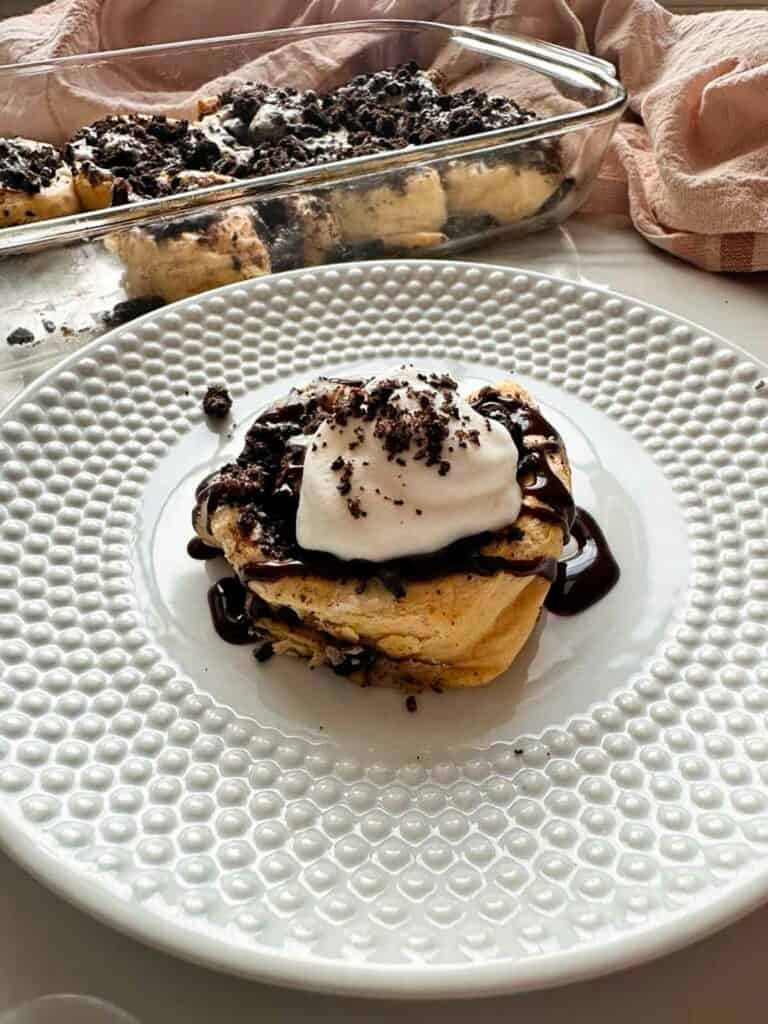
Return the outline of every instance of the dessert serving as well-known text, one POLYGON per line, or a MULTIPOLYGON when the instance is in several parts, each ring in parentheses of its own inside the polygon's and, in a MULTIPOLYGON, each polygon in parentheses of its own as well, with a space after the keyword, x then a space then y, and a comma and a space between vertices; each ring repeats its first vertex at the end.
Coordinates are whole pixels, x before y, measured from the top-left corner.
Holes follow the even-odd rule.
POLYGON ((593 604, 615 584, 619 572, 599 529, 586 514, 578 516, 571 493, 571 474, 563 441, 522 386, 508 379, 463 398, 451 377, 403 366, 392 373, 366 379, 321 378, 261 412, 251 427, 239 457, 200 482, 192 518, 197 536, 187 550, 197 559, 223 555, 237 575, 223 579, 210 590, 209 601, 218 633, 233 643, 254 643, 257 659, 277 653, 306 658, 360 684, 397 684, 412 688, 477 686, 490 682, 510 665, 529 636, 549 595, 553 610, 567 615, 593 604), (572 530, 579 550, 571 562, 559 563, 572 530))
POLYGON ((8 227, 68 215, 80 209, 71 170, 56 147, 19 138, 0 139, 0 227, 8 227))
MULTIPOLYGON (((194 189, 377 154, 528 124, 538 116, 510 99, 470 88, 448 94, 440 76, 410 63, 359 76, 328 92, 273 87, 259 82, 244 82, 199 102, 197 121, 147 114, 111 114, 76 132, 62 151, 23 140, 6 140, 0 148, 1 224, 117 206, 176 195, 194 189)), ((278 270, 379 254, 425 252, 489 227, 515 223, 534 215, 568 188, 556 139, 525 143, 484 158, 457 158, 379 173, 364 172, 352 183, 271 198, 116 232, 107 238, 107 246, 125 265, 124 286, 129 297, 156 296, 168 302, 211 288, 278 270)))
POLYGON ((73 171, 76 190, 83 209, 90 210, 173 194, 194 188, 231 181, 233 176, 227 172, 237 165, 234 140, 227 146, 213 140, 201 127, 182 119, 136 114, 107 117, 77 132, 66 146, 65 156, 73 171))
POLYGON ((270 256, 265 239, 267 230, 255 209, 241 206, 230 208, 220 214, 201 214, 143 228, 132 228, 106 240, 107 247, 121 258, 125 266, 124 287, 130 297, 157 296, 165 302, 172 302, 209 289, 263 275, 271 270, 270 256))

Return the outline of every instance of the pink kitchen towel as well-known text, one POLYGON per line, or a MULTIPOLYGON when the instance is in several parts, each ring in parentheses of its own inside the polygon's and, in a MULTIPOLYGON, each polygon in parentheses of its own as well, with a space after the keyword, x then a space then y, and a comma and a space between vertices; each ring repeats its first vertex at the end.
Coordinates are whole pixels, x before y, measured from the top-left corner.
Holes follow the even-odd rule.
MULTIPOLYGON (((742 11, 682 16, 673 15, 651 0, 280 0, 251 4, 236 0, 64 0, 56 0, 28 15, 0 21, 0 63, 14 63, 158 42, 366 18, 418 18, 526 35, 597 54, 613 62, 630 94, 630 115, 619 129, 583 213, 624 213, 649 242, 709 271, 768 270, 768 12, 742 11)), ((54 137, 69 115, 82 123, 102 111, 111 86, 108 76, 86 75, 37 96, 5 91, 0 97, 0 133, 54 137)), ((184 113, 179 96, 134 82, 142 107, 184 113)), ((300 57, 332 76, 352 56, 342 50, 318 52, 303 46, 300 57)), ((257 62, 254 71, 279 81, 280 63, 291 55, 279 50, 257 62)), ((203 96, 212 87, 207 82, 196 91, 203 96)), ((179 80, 179 89, 189 90, 190 83, 179 80)))

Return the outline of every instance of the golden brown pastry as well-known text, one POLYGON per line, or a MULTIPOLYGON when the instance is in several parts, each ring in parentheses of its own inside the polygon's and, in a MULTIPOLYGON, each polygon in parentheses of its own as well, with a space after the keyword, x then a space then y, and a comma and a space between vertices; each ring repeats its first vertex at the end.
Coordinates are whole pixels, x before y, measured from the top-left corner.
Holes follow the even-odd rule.
POLYGON ((108 248, 117 254, 125 265, 124 286, 129 297, 159 296, 169 303, 220 286, 257 277, 270 272, 271 264, 264 236, 264 226, 251 208, 235 207, 215 214, 198 214, 155 227, 137 227, 109 237, 106 242, 108 248))
POLYGON ((363 184, 333 189, 329 203, 338 223, 342 241, 349 246, 363 246, 377 243, 385 248, 413 250, 437 246, 447 239, 442 230, 448 217, 444 190, 439 174, 431 168, 421 168, 410 172, 404 172, 397 182, 386 176, 377 184, 363 184))
POLYGON ((299 193, 294 195, 259 202, 254 205, 268 231, 272 270, 277 271, 332 262, 342 254, 342 242, 339 226, 327 200, 320 195, 309 193, 299 193))
POLYGON ((80 205, 74 186, 71 171, 56 148, 50 145, 20 138, 0 139, 0 228, 68 215, 80 211, 80 205))
POLYGON ((198 490, 194 519, 197 534, 208 545, 220 549, 247 589, 244 615, 250 636, 266 645, 263 652, 298 655, 361 684, 462 687, 487 684, 511 664, 533 629, 554 574, 573 511, 570 471, 562 441, 524 389, 509 379, 468 398, 475 420, 466 416, 448 377, 419 376, 439 394, 422 432, 417 420, 426 406, 421 383, 402 400, 387 392, 374 417, 365 419, 373 401, 370 382, 320 382, 267 411, 255 422, 239 460, 206 480, 198 490), (330 467, 337 475, 331 484, 314 470, 314 461, 330 458, 347 436, 361 439, 347 459, 337 455, 330 467), (374 558, 343 558, 301 545, 307 541, 335 544, 348 557, 366 543, 374 558), (352 516, 335 524, 335 502, 346 502, 352 516), (412 555, 380 559, 405 544, 413 547, 412 555), (385 459, 370 444, 374 434, 388 447, 385 459), (475 453, 492 444, 485 464, 475 453), (399 419, 391 410, 400 403, 407 413, 399 419), (435 450, 435 436, 443 431, 443 449, 435 450), (476 494, 464 493, 479 475, 476 494), (364 410, 358 418, 348 410, 356 404, 364 410), (305 494, 312 516, 303 519, 305 494), (442 546, 429 550, 430 538, 442 546))
POLYGON ((500 225, 513 224, 533 215, 552 197, 562 183, 562 174, 557 167, 544 165, 539 162, 530 162, 499 159, 495 162, 473 161, 456 161, 443 172, 443 181, 449 215, 456 218, 471 218, 486 217, 500 225))

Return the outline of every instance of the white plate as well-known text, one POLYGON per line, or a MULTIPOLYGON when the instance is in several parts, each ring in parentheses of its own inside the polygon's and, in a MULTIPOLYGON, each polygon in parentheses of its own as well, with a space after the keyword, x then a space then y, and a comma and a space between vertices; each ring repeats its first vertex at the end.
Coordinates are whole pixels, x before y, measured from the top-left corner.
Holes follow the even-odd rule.
POLYGON ((768 628, 768 543, 764 510, 768 486, 767 390, 756 390, 762 367, 698 327, 621 296, 514 270, 443 262, 397 262, 294 272, 196 298, 137 321, 84 349, 39 380, 0 417, 0 826, 5 847, 45 882, 97 916, 146 941, 218 968, 289 985, 386 996, 473 995, 552 985, 638 962, 697 938, 751 908, 768 894, 768 628), (484 690, 424 696, 411 716, 397 693, 358 688, 285 658, 263 665, 214 636, 206 608, 207 583, 222 567, 192 562, 185 554, 194 484, 236 449, 253 414, 290 384, 340 366, 389 366, 405 358, 451 371, 468 386, 513 372, 531 387, 566 439, 579 503, 596 513, 622 566, 622 582, 608 598, 576 619, 546 618, 509 674, 484 690), (207 382, 225 378, 235 396, 235 437, 204 423, 199 402, 207 382))

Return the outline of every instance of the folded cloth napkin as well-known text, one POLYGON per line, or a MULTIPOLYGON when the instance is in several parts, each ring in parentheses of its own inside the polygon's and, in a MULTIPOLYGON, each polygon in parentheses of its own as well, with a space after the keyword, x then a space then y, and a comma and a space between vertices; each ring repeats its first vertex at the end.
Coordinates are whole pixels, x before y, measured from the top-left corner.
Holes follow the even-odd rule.
MULTIPOLYGON (((768 12, 747 10, 677 17, 650 0, 275 0, 268 4, 248 4, 235 0, 119 0, 56 0, 30 14, 0 22, 0 63, 13 63, 159 42, 365 18, 418 18, 522 34, 593 52, 613 62, 630 94, 630 119, 620 126, 583 212, 625 213, 648 241, 709 271, 768 270, 768 12)), ((18 86, 0 97, 0 133, 55 138, 68 122, 83 123, 102 114, 111 91, 124 99, 119 109, 136 107, 185 113, 181 95, 150 81, 152 72, 148 63, 145 81, 112 80, 107 73, 76 71, 60 77, 40 95, 18 86)), ((253 64, 252 72, 277 82, 288 58, 297 56, 333 81, 352 56, 348 51, 302 45, 277 48, 253 64)), ((178 88, 204 96, 213 86, 205 81, 205 61, 197 57, 192 81, 184 81, 184 68, 179 69, 178 88)))

